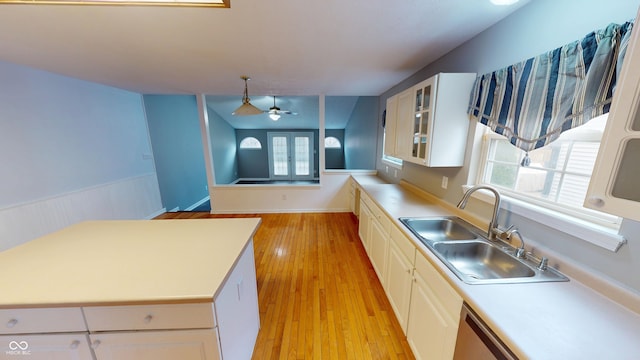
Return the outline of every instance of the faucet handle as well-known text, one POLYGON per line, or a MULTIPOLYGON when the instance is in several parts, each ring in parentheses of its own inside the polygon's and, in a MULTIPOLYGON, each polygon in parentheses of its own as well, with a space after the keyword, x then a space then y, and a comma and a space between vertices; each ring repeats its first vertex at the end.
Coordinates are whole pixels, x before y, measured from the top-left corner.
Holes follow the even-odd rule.
POLYGON ((543 271, 547 270, 548 266, 548 258, 544 257, 543 256, 537 268, 542 271, 543 271))
POLYGON ((496 237, 504 241, 504 240, 508 240, 510 235, 510 232, 512 232, 515 225, 510 225, 509 227, 505 229, 501 229, 498 227, 496 227, 492 230, 496 237))

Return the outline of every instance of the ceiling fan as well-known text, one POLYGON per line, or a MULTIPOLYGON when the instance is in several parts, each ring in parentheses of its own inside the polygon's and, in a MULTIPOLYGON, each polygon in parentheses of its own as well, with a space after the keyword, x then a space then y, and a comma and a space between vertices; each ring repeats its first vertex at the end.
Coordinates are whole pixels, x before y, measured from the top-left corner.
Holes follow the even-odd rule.
POLYGON ((277 121, 283 114, 293 115, 297 115, 297 113, 287 110, 282 110, 278 107, 276 105, 276 97, 274 96, 273 98, 274 102, 273 106, 267 111, 263 111, 269 114, 269 116, 273 121, 277 121))

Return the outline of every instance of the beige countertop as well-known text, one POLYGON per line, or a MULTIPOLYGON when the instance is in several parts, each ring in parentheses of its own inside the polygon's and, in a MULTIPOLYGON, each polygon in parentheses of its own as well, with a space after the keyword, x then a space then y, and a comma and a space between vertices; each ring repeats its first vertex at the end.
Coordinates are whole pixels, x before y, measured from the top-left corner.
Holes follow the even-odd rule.
POLYGON ((0 253, 0 308, 62 306, 75 306, 172 302, 211 302, 239 256, 252 237, 260 222, 259 218, 231 219, 94 221, 80 223, 42 237, 0 253))
POLYGON ((424 245, 398 221, 398 217, 412 217, 460 214, 457 210, 440 206, 437 201, 400 185, 379 183, 369 181, 358 184, 376 202, 403 232, 412 239, 420 252, 427 258, 462 297, 482 318, 501 339, 522 359, 630 359, 638 359, 640 355, 640 315, 624 307, 577 281, 573 279, 567 282, 515 284, 469 285, 460 280, 424 245))

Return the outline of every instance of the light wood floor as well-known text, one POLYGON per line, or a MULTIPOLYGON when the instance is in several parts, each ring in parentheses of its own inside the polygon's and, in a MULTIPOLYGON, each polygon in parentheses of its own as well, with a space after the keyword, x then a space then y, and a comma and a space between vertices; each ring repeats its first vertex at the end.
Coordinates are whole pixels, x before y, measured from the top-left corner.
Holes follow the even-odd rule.
MULTIPOLYGON (((279 214, 235 215, 231 217, 261 216, 262 222, 254 238, 261 327, 254 352, 253 359, 414 359, 412 353, 358 237, 357 230, 357 219, 350 213, 307 213, 303 214, 279 214)), ((157 218, 195 218, 224 217, 203 213, 185 213, 166 213, 157 218)))

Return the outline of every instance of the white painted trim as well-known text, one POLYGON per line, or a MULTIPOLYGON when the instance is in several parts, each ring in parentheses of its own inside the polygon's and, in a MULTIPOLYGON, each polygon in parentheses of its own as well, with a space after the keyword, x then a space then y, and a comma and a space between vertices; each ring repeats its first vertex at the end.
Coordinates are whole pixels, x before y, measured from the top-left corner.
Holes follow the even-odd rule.
MULTIPOLYGON (((561 213, 515 199, 506 195, 502 195, 502 208, 506 210, 527 218, 531 220, 545 225, 549 227, 613 252, 616 252, 627 241, 624 237, 615 232, 611 229, 601 226, 596 225, 580 219, 571 217, 561 213)), ((493 204, 493 195, 483 191, 477 191, 471 196, 485 202, 493 204)), ((463 192, 472 187, 469 185, 463 185, 463 192)))
POLYGON ((163 208, 145 217, 145 220, 151 220, 167 212, 165 207, 163 207, 163 208))
POLYGON ((49 233, 79 222, 89 220, 107 220, 146 219, 161 213, 162 207, 156 173, 142 175, 110 182, 51 196, 45 199, 41 199, 0 209, 0 251, 16 246, 49 233))
POLYGON ((191 211, 201 205, 210 200, 210 198, 211 197, 207 196, 197 202, 186 208, 185 211, 191 211))

